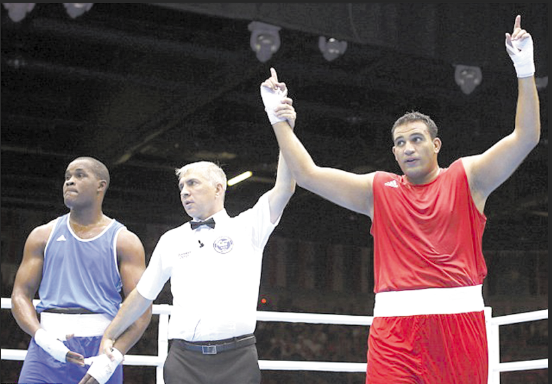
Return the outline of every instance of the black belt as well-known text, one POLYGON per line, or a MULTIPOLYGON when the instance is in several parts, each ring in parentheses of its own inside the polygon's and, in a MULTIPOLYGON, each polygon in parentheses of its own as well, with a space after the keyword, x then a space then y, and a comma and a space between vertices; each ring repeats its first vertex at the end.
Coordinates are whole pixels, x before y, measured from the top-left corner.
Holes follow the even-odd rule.
POLYGON ((42 312, 52 313, 67 314, 95 314, 96 312, 91 311, 85 308, 82 308, 72 307, 70 308, 52 308, 46 309, 42 312))
POLYGON ((253 333, 241 336, 222 340, 198 342, 189 342, 182 339, 175 339, 174 343, 181 348, 192 351, 199 352, 203 354, 216 354, 231 350, 245 347, 256 343, 256 339, 253 333))

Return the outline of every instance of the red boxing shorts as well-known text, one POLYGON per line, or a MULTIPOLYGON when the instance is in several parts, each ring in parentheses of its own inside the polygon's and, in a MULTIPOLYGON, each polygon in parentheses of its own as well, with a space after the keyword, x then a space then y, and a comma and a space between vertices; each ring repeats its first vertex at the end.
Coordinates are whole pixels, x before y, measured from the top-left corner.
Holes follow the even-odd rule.
MULTIPOLYGON (((366 384, 406 383, 441 384, 445 383, 450 384, 458 383, 467 384, 488 384, 488 348, 484 310, 458 313, 451 313, 453 304, 434 305, 440 298, 434 294, 440 295, 445 291, 454 295, 459 294, 459 302, 466 307, 471 306, 478 307, 482 305, 477 293, 478 287, 465 289, 443 289, 424 291, 422 295, 431 295, 435 301, 429 301, 434 308, 446 309, 444 314, 433 313, 433 308, 423 308, 430 314, 420 314, 404 315, 399 308, 400 315, 387 316, 393 310, 388 307, 387 296, 381 306, 376 302, 377 312, 385 316, 375 316, 371 326, 368 341, 367 368, 366 384)), ((420 307, 427 306, 427 301, 423 300, 420 307)), ((410 291, 407 295, 418 294, 410 291)))

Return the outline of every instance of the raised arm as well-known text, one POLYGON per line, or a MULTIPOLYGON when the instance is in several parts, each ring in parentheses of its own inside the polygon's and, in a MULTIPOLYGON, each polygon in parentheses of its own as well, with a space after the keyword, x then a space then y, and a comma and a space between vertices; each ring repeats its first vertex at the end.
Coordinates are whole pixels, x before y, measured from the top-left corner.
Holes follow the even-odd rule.
MULTIPOLYGON (((296 183, 283 157, 280 152, 278 163, 276 179, 275 185, 269 193, 268 197, 270 210, 271 222, 275 223, 282 214, 284 209, 295 191, 296 183)), ((277 123, 280 124, 288 124, 286 123, 277 123)))
POLYGON ((471 192, 478 209, 482 212, 487 198, 494 190, 510 177, 540 140, 540 123, 539 100, 534 76, 533 43, 531 35, 525 30, 521 28, 521 18, 518 14, 515 20, 512 34, 507 33, 505 42, 507 51, 513 61, 518 79, 518 93, 514 131, 502 139, 482 154, 463 158, 463 162, 468 176, 471 192))
MULTIPOLYGON (((268 195, 271 218, 271 222, 275 223, 282 214, 291 197, 294 193, 296 188, 296 183, 286 162, 281 153, 279 155, 275 185, 268 195)), ((283 96, 282 101, 282 105, 277 114, 276 113, 270 118, 273 123, 277 125, 283 125, 291 129, 295 126, 296 114, 292 106, 292 99, 283 96)))
MULTIPOLYGON (((317 166, 303 145, 297 137, 289 124, 273 122, 273 128, 282 154, 290 170, 298 185, 334 203, 349 209, 372 217, 373 206, 372 187, 374 173, 360 175, 331 168, 317 166)), ((268 96, 275 94, 280 91, 287 95, 287 89, 284 83, 278 81, 276 71, 271 67, 271 77, 261 84, 261 91, 267 112, 272 123, 271 112, 277 117, 283 110, 290 114, 289 109, 293 107, 291 103, 283 102, 272 102, 263 91, 268 92, 268 96)))

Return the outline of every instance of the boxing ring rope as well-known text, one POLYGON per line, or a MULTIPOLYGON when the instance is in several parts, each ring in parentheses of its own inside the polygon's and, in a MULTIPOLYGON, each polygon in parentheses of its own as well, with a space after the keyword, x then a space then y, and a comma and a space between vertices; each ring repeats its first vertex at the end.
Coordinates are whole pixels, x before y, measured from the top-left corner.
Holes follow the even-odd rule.
MULTIPOLYGON (((534 360, 500 363, 500 337, 499 326, 548 319, 548 309, 496 317, 492 317, 492 308, 485 306, 485 313, 489 347, 489 384, 500 384, 500 372, 542 369, 548 369, 548 358, 534 360)), ((373 316, 344 315, 263 311, 257 311, 257 320, 268 322, 282 322, 320 324, 371 326, 373 316)), ((165 304, 153 305, 153 315, 159 315, 158 330, 158 355, 151 356, 145 355, 126 355, 123 364, 141 366, 156 366, 156 378, 158 384, 163 384, 162 368, 168 352, 168 323, 171 312, 172 306, 165 304)), ((329 362, 317 361, 288 361, 258 360, 261 370, 289 370, 347 372, 366 372, 366 363, 329 362)), ((2 360, 25 360, 26 350, 1 349, 2 360)), ((11 300, 8 298, 1 298, 1 309, 11 309, 11 300)), ((34 304, 38 304, 38 300, 34 300, 34 304)))

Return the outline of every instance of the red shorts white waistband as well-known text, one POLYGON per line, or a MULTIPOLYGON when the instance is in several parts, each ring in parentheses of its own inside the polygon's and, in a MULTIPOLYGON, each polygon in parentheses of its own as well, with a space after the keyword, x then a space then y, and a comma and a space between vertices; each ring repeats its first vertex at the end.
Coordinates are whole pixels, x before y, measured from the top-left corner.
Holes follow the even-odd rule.
POLYGON ((423 315, 440 314, 451 314, 484 311, 484 303, 482 293, 482 285, 445 288, 433 288, 399 291, 380 292, 375 295, 374 317, 389 317, 423 315))

